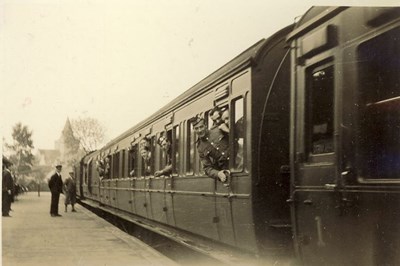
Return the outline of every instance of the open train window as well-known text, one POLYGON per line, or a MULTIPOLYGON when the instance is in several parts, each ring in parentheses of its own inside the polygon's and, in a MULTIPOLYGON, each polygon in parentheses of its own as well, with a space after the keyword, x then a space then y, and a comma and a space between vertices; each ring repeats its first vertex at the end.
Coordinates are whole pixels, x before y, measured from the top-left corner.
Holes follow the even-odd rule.
POLYGON ((186 161, 187 159, 186 168, 186 174, 191 175, 195 174, 194 173, 195 159, 195 145, 196 145, 195 141, 196 141, 195 137, 195 133, 193 129, 192 123, 189 119, 187 122, 187 139, 186 137, 187 143, 187 154, 186 161))
POLYGON ((400 179, 400 69, 400 28, 398 27, 376 37, 360 45, 358 51, 359 86, 358 97, 359 114, 358 119, 359 123, 359 127, 357 131, 356 154, 359 176, 366 179, 400 179))
POLYGON ((141 140, 139 146, 141 157, 141 170, 142 168, 141 175, 144 176, 150 176, 154 174, 155 161, 153 157, 154 157, 156 146, 155 138, 154 136, 150 138, 146 137, 141 140))
POLYGON ((109 155, 105 157, 105 161, 104 165, 105 169, 104 176, 105 179, 110 179, 111 177, 111 159, 112 161, 111 155, 109 155))
POLYGON ((121 151, 121 164, 122 162, 121 169, 121 174, 122 178, 125 178, 126 176, 125 161, 126 163, 126 151, 127 150, 123 149, 121 151))
MULTIPOLYGON (((233 105, 233 120, 230 124, 230 127, 233 127, 231 131, 233 135, 233 138, 229 138, 233 140, 233 152, 230 154, 233 159, 233 167, 232 171, 239 172, 243 170, 243 161, 244 139, 244 103, 243 98, 239 98, 234 101, 232 107, 233 105)), ((229 112, 227 109, 228 113, 223 114, 223 120, 229 119, 229 112), (228 117, 225 116, 228 115, 228 117)), ((224 122, 227 123, 227 121, 224 122)))
POLYGON ((130 147, 128 155, 128 171, 129 177, 136 177, 137 175, 137 168, 138 170, 137 160, 136 156, 137 156, 138 145, 136 144, 130 147))
POLYGON ((118 152, 112 155, 113 159, 112 161, 113 165, 112 170, 113 173, 112 178, 118 178, 119 176, 119 167, 120 157, 120 153, 118 152))
POLYGON ((306 129, 306 144, 308 159, 312 161, 313 155, 319 155, 331 153, 334 151, 333 144, 334 120, 334 73, 332 65, 325 65, 307 70, 307 78, 305 111, 306 129))
POLYGON ((172 173, 175 174, 179 174, 180 157, 179 148, 180 129, 179 125, 178 125, 173 128, 172 148, 172 162, 173 166, 172 173))
POLYGON ((159 135, 158 143, 160 147, 160 164, 159 170, 161 170, 166 169, 167 165, 172 165, 172 160, 174 150, 172 145, 173 141, 172 136, 172 129, 171 129, 159 135), (161 146, 164 145, 168 145, 170 142, 170 146, 167 151, 161 146), (167 141, 162 141, 165 137, 167 141))

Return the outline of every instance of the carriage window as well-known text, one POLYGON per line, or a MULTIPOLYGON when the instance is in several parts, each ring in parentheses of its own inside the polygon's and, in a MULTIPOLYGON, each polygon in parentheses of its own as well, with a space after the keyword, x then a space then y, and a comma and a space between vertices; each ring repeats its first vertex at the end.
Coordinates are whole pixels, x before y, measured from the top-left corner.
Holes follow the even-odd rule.
MULTIPOLYGON (((243 171, 243 160, 244 138, 244 110, 243 97, 234 102, 234 106, 233 137, 234 144, 233 147, 233 167, 234 165, 233 171, 243 171)), ((224 120, 227 118, 223 115, 224 120)))
POLYGON ((187 123, 187 158, 186 173, 191 175, 194 173, 195 155, 195 141, 196 141, 195 137, 195 133, 193 129, 192 128, 192 124, 189 120, 187 123))
POLYGON ((112 177, 114 178, 118 178, 119 176, 119 167, 120 155, 119 153, 115 153, 112 157, 113 157, 113 165, 112 169, 113 173, 112 177))
POLYGON ((400 179, 400 74, 400 28, 396 28, 369 41, 363 44, 359 48, 359 98, 359 129, 357 132, 357 159, 361 177, 369 179, 400 179))
POLYGON ((136 145, 131 145, 128 155, 128 171, 129 177, 137 177, 138 165, 137 152, 138 154, 138 144, 134 144, 136 145))
MULTIPOLYGON (((160 165, 160 169, 164 169, 167 165, 171 165, 172 161, 172 156, 173 156, 172 152, 173 152, 172 146, 167 150, 169 151, 165 151, 161 146, 160 149, 160 158, 161 156, 160 165), (170 154, 167 154, 168 153, 170 154)), ((168 130, 166 133, 166 135, 164 134, 159 135, 165 137, 166 137, 169 143, 172 143, 172 130, 168 130)), ((158 144, 161 145, 161 143, 158 144)))
POLYGON ((308 79, 306 101, 306 123, 307 141, 308 155, 314 155, 330 153, 334 151, 333 146, 333 133, 334 121, 333 117, 334 113, 334 79, 333 66, 327 66, 314 69, 308 73, 308 79))
POLYGON ((122 156, 122 160, 121 175, 124 179, 126 176, 125 162, 126 158, 126 152, 124 148, 121 152, 122 156))
POLYGON ((108 155, 105 159, 105 164, 104 162, 105 167, 105 171, 104 178, 109 179, 111 178, 111 155, 108 155))
POLYGON ((173 144, 172 151, 172 155, 171 155, 173 162, 173 168, 172 173, 175 174, 179 173, 180 158, 179 155, 179 144, 180 128, 179 126, 175 126, 173 130, 173 132, 174 136, 172 146, 173 144))
POLYGON ((139 143, 139 150, 141 161, 141 175, 144 176, 149 176, 153 174, 154 172, 154 157, 153 159, 155 148, 155 144, 154 137, 150 138, 144 137, 139 143))
POLYGON ((87 167, 88 171, 88 181, 89 185, 91 184, 92 176, 92 171, 93 173, 92 168, 92 161, 91 159, 87 167))
POLYGON ((87 164, 83 167, 84 177, 84 184, 88 184, 88 168, 87 164))

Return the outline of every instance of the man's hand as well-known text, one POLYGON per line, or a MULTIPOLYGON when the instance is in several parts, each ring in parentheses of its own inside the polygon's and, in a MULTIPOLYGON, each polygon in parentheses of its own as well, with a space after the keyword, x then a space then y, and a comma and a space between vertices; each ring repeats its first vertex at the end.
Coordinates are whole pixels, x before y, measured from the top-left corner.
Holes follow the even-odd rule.
POLYGON ((163 174, 162 171, 156 171, 154 175, 156 177, 161 176, 163 174))
POLYGON ((224 172, 223 170, 222 170, 218 172, 218 177, 220 181, 224 183, 225 182, 227 181, 227 177, 224 172))

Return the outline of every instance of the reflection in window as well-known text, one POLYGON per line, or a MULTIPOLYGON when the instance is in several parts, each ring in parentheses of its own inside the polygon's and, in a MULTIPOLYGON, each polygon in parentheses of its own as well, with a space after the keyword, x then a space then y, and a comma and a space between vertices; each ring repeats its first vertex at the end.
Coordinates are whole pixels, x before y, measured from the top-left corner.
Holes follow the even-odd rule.
POLYGON ((357 139, 357 157, 361 176, 370 179, 400 179, 400 68, 400 28, 396 28, 369 41, 363 44, 359 48, 359 75, 360 79, 359 94, 359 118, 360 122, 357 139))
POLYGON ((309 73, 307 88, 306 119, 307 126, 308 152, 312 154, 321 154, 333 152, 333 126, 334 118, 333 120, 334 110, 334 85, 333 66, 327 66, 329 67, 315 69, 309 73))
POLYGON ((243 169, 243 160, 244 138, 244 109, 243 98, 240 98, 234 102, 234 125, 233 132, 234 136, 233 140, 234 142, 233 161, 234 159, 233 166, 234 166, 233 171, 242 171, 243 169))

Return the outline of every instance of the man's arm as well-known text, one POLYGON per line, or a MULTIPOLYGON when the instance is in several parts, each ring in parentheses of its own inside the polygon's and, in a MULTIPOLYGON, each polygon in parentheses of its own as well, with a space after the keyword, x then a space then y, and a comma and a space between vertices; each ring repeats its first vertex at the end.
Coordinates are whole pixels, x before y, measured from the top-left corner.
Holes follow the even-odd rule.
POLYGON ((218 180, 218 172, 220 171, 214 168, 212 163, 208 156, 204 156, 201 152, 199 155, 201 162, 203 166, 204 172, 205 170, 206 175, 210 177, 218 180))

